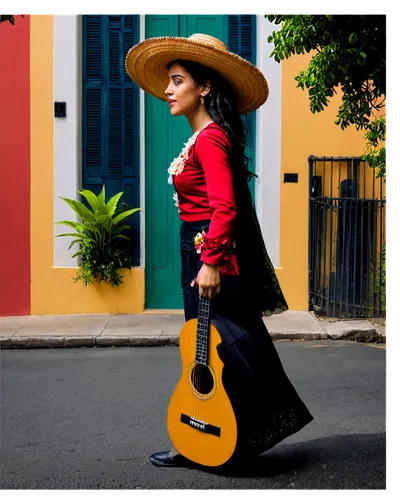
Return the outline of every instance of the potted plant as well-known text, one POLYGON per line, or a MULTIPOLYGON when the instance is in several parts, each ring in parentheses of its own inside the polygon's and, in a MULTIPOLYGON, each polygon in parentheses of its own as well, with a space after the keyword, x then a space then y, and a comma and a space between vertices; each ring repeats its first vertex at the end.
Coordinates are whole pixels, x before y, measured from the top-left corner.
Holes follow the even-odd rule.
POLYGON ((101 193, 97 196, 90 190, 82 189, 78 191, 87 201, 90 208, 78 201, 61 197, 74 211, 82 222, 69 221, 65 220, 56 222, 73 228, 75 232, 56 235, 56 237, 72 237, 76 238, 70 243, 69 249, 75 244, 79 244, 81 249, 71 257, 81 255, 81 260, 77 274, 73 279, 74 283, 81 281, 86 286, 92 283, 95 278, 99 284, 104 281, 114 287, 119 287, 123 279, 123 275, 118 270, 132 267, 131 248, 131 238, 122 233, 131 227, 124 222, 141 208, 131 208, 124 203, 117 207, 123 192, 118 193, 107 202, 104 184, 101 193))

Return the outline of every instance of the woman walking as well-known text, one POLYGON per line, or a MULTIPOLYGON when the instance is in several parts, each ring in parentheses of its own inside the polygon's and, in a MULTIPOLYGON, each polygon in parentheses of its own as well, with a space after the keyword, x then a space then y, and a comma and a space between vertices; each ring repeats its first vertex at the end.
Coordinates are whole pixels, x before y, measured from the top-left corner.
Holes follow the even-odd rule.
MULTIPOLYGON (((126 57, 125 66, 131 78, 149 94, 168 102, 172 116, 185 115, 193 133, 168 169, 169 181, 175 188, 174 200, 181 220, 180 243, 182 262, 181 280, 186 322, 198 316, 199 297, 209 298, 211 311, 228 341, 224 341, 219 356, 224 358, 225 372, 224 384, 233 406, 238 424, 238 445, 233 457, 241 459, 260 454, 308 424, 313 418, 286 375, 262 317, 288 309, 273 267, 266 250, 248 186, 252 174, 247 168, 244 127, 240 116, 252 112, 268 99, 268 85, 263 75, 255 66, 228 50, 220 40, 205 34, 195 34, 187 38, 165 37, 147 39, 131 48, 126 57)), ((167 451, 154 453, 149 459, 155 466, 184 466, 187 460, 173 448, 167 451)))

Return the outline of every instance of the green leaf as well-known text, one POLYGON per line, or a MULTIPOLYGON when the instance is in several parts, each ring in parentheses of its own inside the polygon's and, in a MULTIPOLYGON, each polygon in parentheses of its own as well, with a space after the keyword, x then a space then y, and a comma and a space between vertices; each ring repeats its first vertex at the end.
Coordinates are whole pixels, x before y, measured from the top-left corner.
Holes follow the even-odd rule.
POLYGON ((106 210, 108 215, 111 217, 114 215, 117 204, 123 194, 123 192, 119 192, 121 193, 118 193, 109 200, 106 206, 106 210))
POLYGON ((66 233, 68 234, 59 235, 56 235, 56 237, 61 236, 69 236, 77 238, 80 238, 83 244, 85 244, 89 243, 95 245, 96 243, 95 239, 88 235, 81 235, 72 233, 70 234, 66 233))
POLYGON ((123 220, 130 216, 134 213, 142 210, 139 208, 135 208, 137 209, 131 209, 123 212, 117 215, 113 220, 114 224, 117 224, 123 220))
POLYGON ((356 33, 354 31, 349 37, 349 42, 353 45, 357 42, 358 38, 356 33))
POLYGON ((326 73, 325 78, 326 84, 328 85, 332 84, 333 80, 333 74, 331 73, 326 73))
POLYGON ((96 212, 95 214, 96 218, 102 216, 107 215, 107 212, 106 205, 102 205, 96 212))
POLYGON ((97 197, 93 192, 89 190, 82 189, 78 192, 82 195, 82 197, 83 195, 90 205, 94 213, 95 212, 100 209, 100 203, 97 197))
POLYGON ((105 185, 103 185, 101 193, 98 195, 98 199, 101 205, 105 205, 105 185))
POLYGON ((72 241, 69 246, 68 249, 69 251, 73 245, 77 243, 82 243, 82 240, 81 239, 77 239, 77 240, 72 241))
POLYGON ((87 220, 91 221, 95 221, 95 217, 93 213, 84 206, 83 203, 79 202, 80 201, 72 200, 67 198, 59 197, 62 199, 68 204, 81 219, 83 221, 87 220))
POLYGON ((131 227, 130 225, 126 225, 122 224, 115 228, 113 231, 114 234, 118 234, 125 230, 127 230, 131 229, 131 227))
POLYGON ((302 82, 298 83, 297 87, 302 88, 300 89, 304 90, 304 84, 305 83, 302 82))
POLYGON ((120 238, 130 241, 130 238, 124 235, 118 234, 117 234, 113 236, 113 240, 115 238, 120 238))
POLYGON ((112 220, 110 216, 108 215, 102 215, 98 217, 97 216, 96 224, 98 225, 102 225, 106 223, 107 222, 111 222, 112 220))
POLYGON ((77 233, 64 233, 62 234, 58 234, 54 236, 57 237, 63 237, 63 236, 79 238, 83 240, 85 240, 87 237, 85 235, 77 233))
POLYGON ((94 226, 91 228, 85 229, 84 232, 85 236, 95 242, 97 240, 101 239, 101 231, 94 226))
POLYGON ((57 221, 59 222, 55 222, 55 224, 62 224, 71 227, 79 232, 83 232, 83 228, 82 224, 79 223, 74 221, 57 221))
POLYGON ((79 255, 83 255, 84 254, 84 250, 81 250, 75 253, 75 254, 70 257, 73 258, 79 255))

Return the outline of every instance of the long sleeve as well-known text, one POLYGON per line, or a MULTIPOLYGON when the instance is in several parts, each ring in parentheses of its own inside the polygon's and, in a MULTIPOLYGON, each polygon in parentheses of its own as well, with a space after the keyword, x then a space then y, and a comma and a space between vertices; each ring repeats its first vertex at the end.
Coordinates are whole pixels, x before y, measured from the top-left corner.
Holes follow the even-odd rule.
POLYGON ((212 215, 209 230, 206 236, 201 254, 202 262, 214 265, 225 265, 229 260, 229 250, 232 243, 231 239, 236 217, 236 205, 229 162, 230 143, 223 131, 216 128, 203 129, 197 138, 195 152, 197 160, 203 169, 206 181, 207 192, 212 215))

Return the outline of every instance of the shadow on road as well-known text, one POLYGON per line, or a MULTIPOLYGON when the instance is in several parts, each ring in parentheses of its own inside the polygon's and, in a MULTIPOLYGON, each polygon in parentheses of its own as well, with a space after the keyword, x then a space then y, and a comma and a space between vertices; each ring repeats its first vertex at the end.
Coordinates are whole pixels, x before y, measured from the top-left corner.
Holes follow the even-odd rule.
POLYGON ((272 477, 290 473, 303 472, 318 473, 319 479, 318 488, 326 487, 325 480, 335 472, 343 475, 343 480, 352 480, 353 488, 357 488, 354 482, 362 483, 362 476, 367 475, 376 475, 379 480, 376 484, 377 488, 385 488, 386 456, 386 448, 385 433, 373 434, 347 435, 327 437, 293 444, 282 444, 259 456, 254 462, 234 468, 221 467, 217 468, 202 468, 202 470, 220 475, 234 477, 272 477))

